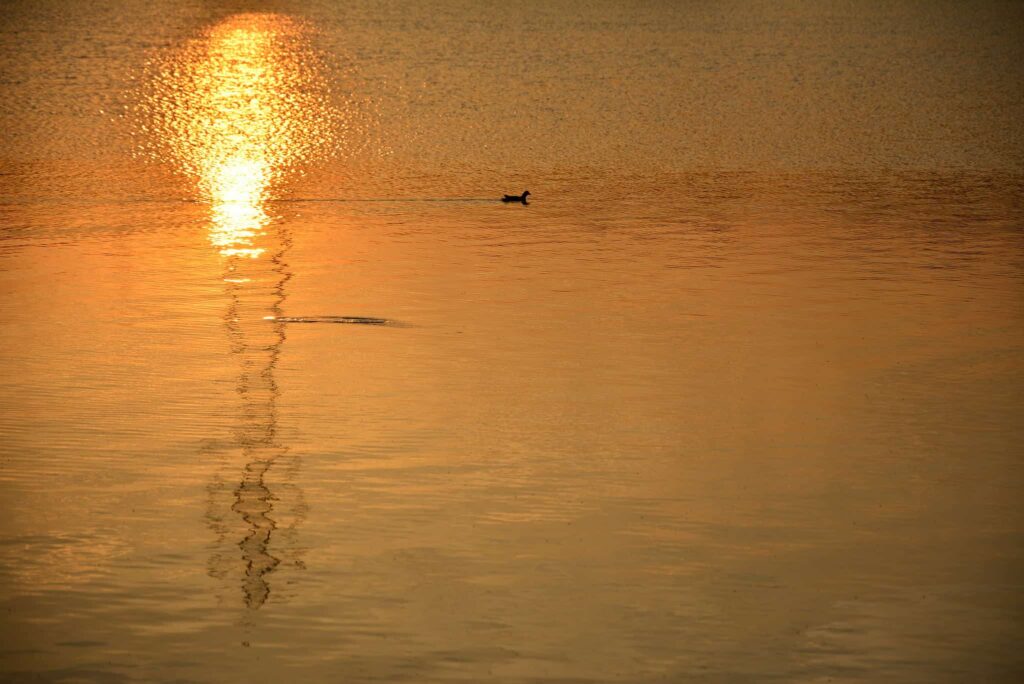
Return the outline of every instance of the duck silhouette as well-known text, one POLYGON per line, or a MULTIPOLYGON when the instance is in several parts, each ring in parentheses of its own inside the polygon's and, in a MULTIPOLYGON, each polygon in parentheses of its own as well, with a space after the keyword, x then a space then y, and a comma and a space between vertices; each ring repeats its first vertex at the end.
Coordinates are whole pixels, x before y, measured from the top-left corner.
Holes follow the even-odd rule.
POLYGON ((511 202, 520 202, 525 205, 528 204, 527 197, 530 193, 527 189, 523 191, 522 195, 504 195, 501 201, 506 203, 511 202))

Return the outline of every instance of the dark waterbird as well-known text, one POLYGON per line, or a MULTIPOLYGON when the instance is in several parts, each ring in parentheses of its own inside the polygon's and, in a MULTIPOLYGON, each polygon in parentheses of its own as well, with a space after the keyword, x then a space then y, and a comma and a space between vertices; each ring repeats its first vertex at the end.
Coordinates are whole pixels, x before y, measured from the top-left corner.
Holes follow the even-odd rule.
POLYGON ((527 189, 523 191, 522 195, 504 195, 501 201, 506 203, 511 202, 520 202, 523 204, 528 204, 527 197, 530 193, 527 189))

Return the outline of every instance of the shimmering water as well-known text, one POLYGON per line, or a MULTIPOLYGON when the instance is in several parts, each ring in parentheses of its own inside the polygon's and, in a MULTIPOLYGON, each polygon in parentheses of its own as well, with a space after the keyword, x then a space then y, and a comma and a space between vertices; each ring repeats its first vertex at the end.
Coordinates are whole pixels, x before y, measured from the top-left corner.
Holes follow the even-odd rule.
POLYGON ((1024 369, 1024 8, 1012 3, 436 3, 15 2, 4 5, 0 48, 0 584, 0 679, 13 681, 990 682, 1020 680, 1024 369), (496 201, 529 188, 529 206, 496 201))

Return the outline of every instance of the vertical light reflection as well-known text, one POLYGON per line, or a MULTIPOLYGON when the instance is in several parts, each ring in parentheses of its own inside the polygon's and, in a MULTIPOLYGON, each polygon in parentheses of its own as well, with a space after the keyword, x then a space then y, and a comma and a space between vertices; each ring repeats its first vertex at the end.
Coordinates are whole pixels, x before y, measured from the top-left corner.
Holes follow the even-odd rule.
POLYGON ((210 241, 224 256, 258 258, 266 249, 258 244, 270 220, 265 205, 284 182, 336 147, 345 115, 333 102, 324 74, 324 65, 310 46, 304 26, 287 17, 274 14, 242 14, 225 19, 185 45, 157 68, 145 108, 149 128, 157 133, 157 140, 146 143, 151 152, 162 159, 169 155, 183 172, 195 179, 199 196, 211 203, 210 241))
POLYGON ((267 174, 262 163, 258 161, 239 157, 230 159, 211 172, 210 192, 212 199, 212 224, 210 232, 211 243, 219 249, 221 254, 227 256, 244 256, 255 258, 261 255, 264 250, 255 246, 255 241, 270 220, 263 206, 267 174))
POLYGON ((240 401, 232 443, 208 449, 224 454, 224 468, 209 485, 208 524, 218 537, 217 550, 210 559, 210 575, 240 583, 246 607, 259 609, 271 595, 270 576, 282 563, 302 567, 291 533, 304 519, 302 493, 293 483, 298 461, 279 436, 277 403, 281 391, 274 376, 285 339, 285 325, 279 321, 292 274, 285 259, 291 240, 289 225, 268 212, 268 203, 285 180, 298 174, 329 148, 339 127, 339 112, 331 106, 320 63, 305 39, 303 27, 284 16, 269 14, 242 14, 220 22, 186 45, 159 68, 150 98, 148 116, 158 137, 151 150, 168 155, 195 181, 198 196, 210 204, 209 240, 224 259, 222 276, 227 300, 223 321, 238 369, 235 389, 240 401))

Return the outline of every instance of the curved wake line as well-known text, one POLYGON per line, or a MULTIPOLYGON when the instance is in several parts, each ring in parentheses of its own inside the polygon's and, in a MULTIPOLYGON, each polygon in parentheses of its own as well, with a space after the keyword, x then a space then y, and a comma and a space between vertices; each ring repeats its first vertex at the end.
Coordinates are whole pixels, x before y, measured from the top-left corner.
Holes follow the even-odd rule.
POLYGON ((406 198, 398 197, 396 198, 281 198, 268 200, 269 203, 311 203, 315 202, 334 203, 361 203, 384 202, 495 202, 500 200, 493 198, 467 197, 435 198, 406 198))
POLYGON ((265 316, 264 320, 276 322, 291 323, 326 323, 360 325, 374 325, 376 326, 397 325, 397 322, 389 319, 372 317, 356 316, 265 316))
MULTIPOLYGON (((37 197, 18 199, 0 196, 0 206, 35 205, 90 206, 98 205, 157 204, 157 205, 180 204, 209 205, 213 203, 210 198, 165 198, 143 197, 109 198, 66 198, 55 196, 51 197, 37 197)), ((498 198, 402 198, 271 198, 264 200, 267 204, 288 203, 410 203, 416 202, 437 203, 483 203, 500 202, 498 198)))

